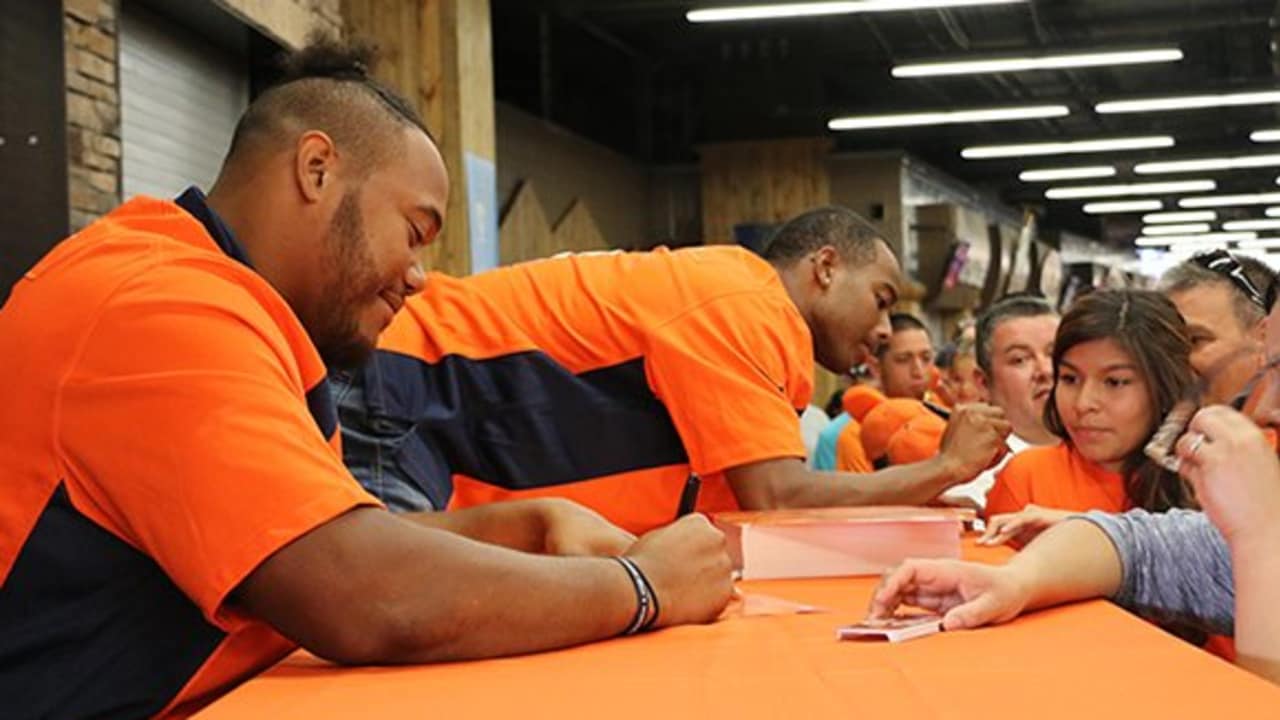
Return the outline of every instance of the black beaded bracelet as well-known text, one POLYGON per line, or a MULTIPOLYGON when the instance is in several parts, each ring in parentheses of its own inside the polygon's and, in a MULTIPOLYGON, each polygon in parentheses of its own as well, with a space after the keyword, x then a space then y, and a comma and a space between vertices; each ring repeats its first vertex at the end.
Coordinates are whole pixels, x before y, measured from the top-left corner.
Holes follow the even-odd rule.
POLYGON ((656 621, 658 614, 658 606, 657 597, 647 579, 637 565, 629 558, 621 556, 614 556, 615 560, 624 567, 632 581, 637 597, 637 609, 634 617, 622 634, 627 635, 633 635, 650 629, 656 621))

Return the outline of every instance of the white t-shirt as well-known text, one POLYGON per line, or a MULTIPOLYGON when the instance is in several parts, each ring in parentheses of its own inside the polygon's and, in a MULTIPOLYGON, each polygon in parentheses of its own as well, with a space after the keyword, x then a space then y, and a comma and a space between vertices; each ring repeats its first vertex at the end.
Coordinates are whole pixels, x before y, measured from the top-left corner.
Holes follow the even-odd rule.
POLYGON ((1009 450, 999 464, 985 471, 969 482, 949 488, 938 499, 945 504, 966 507, 974 507, 981 512, 985 509, 987 495, 994 485, 997 474, 1013 456, 1034 446, 1015 434, 1010 433, 1006 442, 1009 450))
POLYGON ((810 404, 805 409, 799 419, 802 437, 806 450, 806 456, 811 468, 819 436, 822 431, 830 424, 831 420, 822 409, 810 404))

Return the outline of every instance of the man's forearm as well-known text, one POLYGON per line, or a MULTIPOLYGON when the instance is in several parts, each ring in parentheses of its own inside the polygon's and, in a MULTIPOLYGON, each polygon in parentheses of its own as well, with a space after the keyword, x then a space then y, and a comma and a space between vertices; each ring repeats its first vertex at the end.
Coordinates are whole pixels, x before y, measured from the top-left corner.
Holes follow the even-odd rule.
POLYGON ((801 497, 806 493, 826 485, 850 501, 840 504, 857 505, 923 505, 932 501, 949 487, 965 480, 945 457, 939 455, 927 460, 906 465, 894 466, 866 474, 827 472, 814 474, 813 482, 800 489, 801 497))
POLYGON ((477 541, 531 553, 543 553, 547 526, 545 502, 536 500, 517 500, 488 504, 454 511, 407 513, 397 516, 422 526, 448 531, 477 541))
POLYGON ((415 526, 401 518, 376 510, 358 509, 334 519, 298 539, 263 562, 238 588, 234 601, 317 655, 346 663, 404 663, 469 659, 536 651, 609 637, 625 629, 637 608, 635 588, 623 566, 608 558, 571 558, 531 555, 477 542, 447 532, 415 526))
POLYGON ((798 460, 786 459, 760 462, 726 471, 726 475, 741 506, 746 509, 771 509, 844 506, 894 505, 922 505, 931 501, 947 488, 966 479, 959 476, 954 466, 942 455, 922 462, 894 467, 867 474, 811 471, 798 460))
POLYGON ((1062 522, 1042 533, 1010 561, 1005 567, 1016 577, 1027 593, 1027 609, 1036 609, 1078 600, 1110 597, 1118 591, 1122 578, 1121 560, 1109 538, 1100 528, 1086 520, 1075 519, 1062 522))

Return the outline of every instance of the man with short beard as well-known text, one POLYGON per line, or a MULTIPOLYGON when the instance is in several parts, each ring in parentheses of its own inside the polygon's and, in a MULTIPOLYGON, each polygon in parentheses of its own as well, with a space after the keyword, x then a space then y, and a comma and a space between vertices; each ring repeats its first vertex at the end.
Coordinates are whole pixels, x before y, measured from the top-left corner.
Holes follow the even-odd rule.
POLYGON ((354 481, 341 462, 325 367, 360 362, 408 296, 424 286, 416 252, 436 237, 444 218, 449 183, 439 151, 413 109, 367 76, 368 56, 322 41, 294 56, 283 82, 255 99, 240 121, 220 175, 207 196, 193 187, 174 201, 136 197, 56 247, 18 282, 0 314, 0 372, 14 381, 0 410, 0 467, 5 499, 0 508, 0 688, 4 717, 185 717, 300 646, 337 662, 379 664, 455 660, 530 652, 717 617, 731 595, 730 566, 722 535, 697 515, 637 539, 570 502, 544 500, 494 505, 463 512, 394 517, 354 481))

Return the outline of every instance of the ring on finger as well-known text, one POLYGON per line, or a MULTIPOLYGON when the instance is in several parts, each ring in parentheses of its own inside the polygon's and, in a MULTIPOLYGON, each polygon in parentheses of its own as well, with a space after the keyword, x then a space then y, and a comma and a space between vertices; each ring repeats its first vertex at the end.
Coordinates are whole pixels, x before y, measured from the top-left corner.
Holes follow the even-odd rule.
POLYGON ((1192 439, 1187 449, 1187 455, 1190 457, 1196 457, 1199 450, 1206 440, 1204 433, 1196 433, 1192 439))

